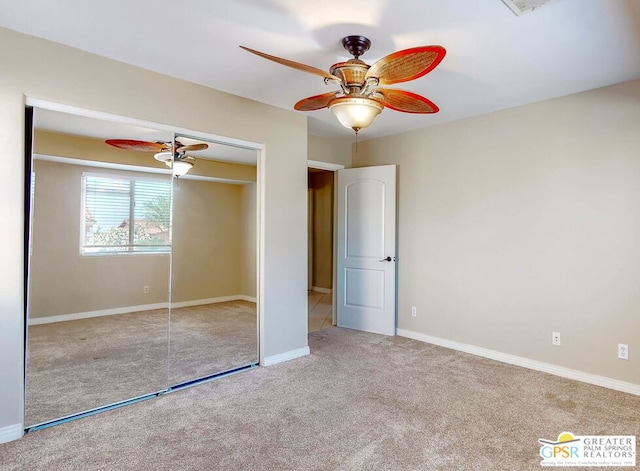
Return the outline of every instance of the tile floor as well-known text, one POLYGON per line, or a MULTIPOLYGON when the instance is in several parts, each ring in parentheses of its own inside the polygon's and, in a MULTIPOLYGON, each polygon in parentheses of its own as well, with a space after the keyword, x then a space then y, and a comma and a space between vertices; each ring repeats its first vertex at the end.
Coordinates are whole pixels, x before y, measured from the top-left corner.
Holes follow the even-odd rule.
POLYGON ((311 332, 331 327, 332 325, 332 294, 327 294, 314 291, 308 291, 308 331, 311 332))

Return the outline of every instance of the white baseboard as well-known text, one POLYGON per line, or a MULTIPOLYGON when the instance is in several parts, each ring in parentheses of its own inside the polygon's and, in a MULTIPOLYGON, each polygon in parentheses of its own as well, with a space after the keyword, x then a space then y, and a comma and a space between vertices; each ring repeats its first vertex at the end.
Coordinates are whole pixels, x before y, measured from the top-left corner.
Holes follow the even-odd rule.
POLYGON ((547 373, 561 377, 599 386, 619 391, 636 395, 640 395, 640 385, 584 372, 505 353, 471 345, 414 332, 402 329, 397 329, 397 335, 456 350, 490 359, 547 373))
POLYGON ((310 354, 310 351, 309 346, 294 350, 271 356, 265 357, 262 366, 269 366, 302 357, 310 354))
POLYGON ((101 310, 92 311, 61 315, 33 318, 29 318, 28 325, 37 325, 58 322, 75 320, 114 315, 126 314, 136 312, 158 309, 165 309, 168 307, 168 303, 159 303, 125 307, 101 310))
POLYGON ((9 442, 21 438, 24 434, 23 424, 16 424, 14 425, 8 426, 0 428, 0 444, 9 442))
MULTIPOLYGON (((70 314, 52 316, 35 318, 29 318, 28 325, 38 325, 59 322, 92 318, 113 315, 117 315, 159 309, 167 309, 170 303, 157 303, 151 304, 92 311, 70 314)), ((242 300, 256 303, 256 298, 244 295, 228 296, 187 301, 183 302, 171 303, 171 308, 176 308, 187 307, 231 301, 242 300)))
POLYGON ((194 306, 210 304, 240 300, 251 302, 256 302, 256 298, 244 295, 233 295, 229 296, 210 298, 171 303, 171 307, 174 308, 190 307, 194 306))
POLYGON ((257 303, 257 297, 253 296, 242 295, 238 295, 237 298, 237 300, 243 300, 249 302, 257 303))
POLYGON ((319 287, 312 286, 311 290, 315 292, 318 292, 326 294, 332 294, 332 289, 330 289, 319 287))

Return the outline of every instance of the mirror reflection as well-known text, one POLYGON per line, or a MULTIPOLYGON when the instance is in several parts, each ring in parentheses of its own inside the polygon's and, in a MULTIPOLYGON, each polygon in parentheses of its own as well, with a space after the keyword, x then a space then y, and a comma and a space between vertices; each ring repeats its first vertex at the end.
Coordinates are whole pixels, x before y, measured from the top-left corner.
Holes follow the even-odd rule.
POLYGON ((169 383, 174 385, 257 362, 256 271, 256 157, 256 152, 200 139, 195 140, 185 136, 177 136, 177 140, 186 146, 208 143, 207 149, 187 153, 194 156, 193 166, 187 175, 174 179, 173 241, 170 336, 169 383))
MULTIPOLYGON (((25 425, 33 425, 161 390, 167 387, 168 305, 169 297, 170 235, 168 218, 159 219, 155 206, 171 193, 171 170, 154 164, 136 152, 125 152, 105 145, 98 131, 114 125, 69 115, 36 109, 34 113, 34 155, 32 169, 32 197, 26 366, 26 398, 25 425)), ((134 129, 149 139, 172 139, 171 135, 148 129, 134 129)), ((121 127, 118 132, 131 131, 121 127)))
POLYGON ((161 391, 183 383, 257 363, 256 254, 257 193, 256 188, 257 151, 167 132, 40 109, 34 112, 34 143, 27 320, 25 423, 27 427, 161 391), (138 140, 151 144, 148 149, 105 144, 105 139, 138 140), (182 176, 175 178, 181 159, 190 164, 182 176))

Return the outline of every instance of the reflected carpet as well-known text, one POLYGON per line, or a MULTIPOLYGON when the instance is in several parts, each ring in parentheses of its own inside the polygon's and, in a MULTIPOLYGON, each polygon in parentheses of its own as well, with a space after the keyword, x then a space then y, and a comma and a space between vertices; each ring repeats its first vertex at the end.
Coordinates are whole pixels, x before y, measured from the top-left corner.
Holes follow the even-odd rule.
POLYGON ((25 422, 28 426, 98 407, 166 389, 168 385, 173 385, 248 364, 257 362, 257 331, 255 303, 244 301, 231 301, 221 303, 172 309, 170 317, 168 310, 157 310, 30 326, 28 332, 25 422))

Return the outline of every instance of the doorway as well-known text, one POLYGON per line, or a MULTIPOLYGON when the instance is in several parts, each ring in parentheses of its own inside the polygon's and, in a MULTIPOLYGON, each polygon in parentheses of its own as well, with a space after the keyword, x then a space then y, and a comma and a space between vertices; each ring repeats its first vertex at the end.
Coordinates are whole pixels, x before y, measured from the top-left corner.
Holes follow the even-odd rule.
MULTIPOLYGON (((396 323, 396 181, 396 165, 355 168, 344 170, 342 166, 309 161, 309 182, 310 194, 315 192, 316 179, 322 181, 323 177, 316 170, 330 171, 331 177, 333 201, 330 205, 332 211, 328 224, 332 225, 332 239, 331 325, 335 325, 388 335, 395 335, 396 323)), ((309 332, 329 327, 329 323, 317 321, 318 315, 312 316, 316 296, 317 282, 316 257, 310 267, 313 271, 313 281, 309 301, 309 332)), ((314 194, 309 213, 313 223, 313 239, 318 235, 316 224, 327 224, 325 220, 318 223, 317 210, 311 208, 317 206, 317 198, 314 194)), ((310 238, 310 251, 317 252, 316 241, 310 238)))
POLYGON ((333 236, 334 172, 320 169, 308 168, 308 184, 309 210, 308 217, 309 243, 308 252, 309 264, 308 268, 309 276, 308 303, 308 331, 312 332, 333 326, 333 308, 332 304, 333 280, 333 236))
POLYGON ((336 324, 334 303, 335 255, 334 251, 335 229, 335 181, 336 171, 345 168, 341 165, 313 161, 308 161, 308 191, 309 199, 308 228, 309 234, 308 261, 309 280, 308 295, 308 331, 312 332, 331 327, 336 324))

